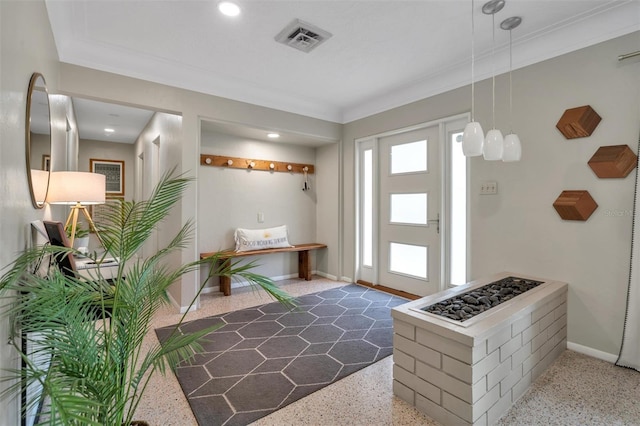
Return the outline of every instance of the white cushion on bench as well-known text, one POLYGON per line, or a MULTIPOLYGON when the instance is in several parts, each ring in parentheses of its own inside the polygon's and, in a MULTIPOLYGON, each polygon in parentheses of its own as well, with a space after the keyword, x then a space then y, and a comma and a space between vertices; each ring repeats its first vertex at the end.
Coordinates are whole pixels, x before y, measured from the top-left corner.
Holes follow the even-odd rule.
POLYGON ((273 248, 291 247, 288 241, 288 233, 286 225, 282 225, 277 227, 253 230, 249 229, 237 228, 234 235, 236 246, 236 252, 248 251, 273 248))

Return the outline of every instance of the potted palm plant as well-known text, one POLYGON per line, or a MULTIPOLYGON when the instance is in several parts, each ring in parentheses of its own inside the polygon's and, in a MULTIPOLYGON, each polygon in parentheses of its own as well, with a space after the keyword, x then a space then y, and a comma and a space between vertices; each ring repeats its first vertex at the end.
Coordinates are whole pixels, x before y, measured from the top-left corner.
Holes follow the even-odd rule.
POLYGON ((137 259, 136 253, 178 201, 189 182, 188 178, 168 173, 161 180, 148 200, 137 202, 124 201, 107 207, 99 221, 98 232, 107 252, 119 259, 117 278, 112 282, 103 278, 99 268, 91 279, 64 275, 55 269, 43 276, 34 272, 33 264, 44 255, 59 255, 75 251, 67 248, 46 246, 27 250, 18 257, 0 280, 0 292, 4 301, 0 315, 11 315, 12 334, 10 342, 23 360, 23 369, 8 372, 5 376, 16 381, 3 396, 19 394, 24 387, 36 384, 42 387, 42 398, 46 398, 44 413, 46 424, 119 426, 134 424, 134 414, 152 374, 158 371, 164 374, 167 366, 173 368, 179 362, 190 358, 201 349, 199 343, 213 328, 187 335, 176 332, 146 351, 141 343, 149 331, 153 315, 161 305, 168 303, 167 288, 184 274, 201 266, 202 262, 209 262, 211 271, 202 284, 196 298, 211 275, 238 275, 284 303, 290 303, 290 298, 268 278, 251 272, 253 264, 222 267, 215 257, 172 268, 166 260, 168 255, 183 248, 192 231, 192 224, 188 222, 166 246, 147 259, 137 259))

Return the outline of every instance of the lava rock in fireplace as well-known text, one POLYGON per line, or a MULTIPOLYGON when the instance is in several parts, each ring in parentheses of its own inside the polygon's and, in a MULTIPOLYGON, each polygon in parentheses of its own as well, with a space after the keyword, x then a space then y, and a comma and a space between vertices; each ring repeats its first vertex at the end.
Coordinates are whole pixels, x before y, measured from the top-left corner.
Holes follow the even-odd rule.
POLYGON ((462 322, 482 313, 523 293, 534 288, 543 283, 542 281, 538 281, 516 277, 507 277, 502 279, 488 284, 465 293, 460 294, 421 309, 421 310, 453 320, 462 322))

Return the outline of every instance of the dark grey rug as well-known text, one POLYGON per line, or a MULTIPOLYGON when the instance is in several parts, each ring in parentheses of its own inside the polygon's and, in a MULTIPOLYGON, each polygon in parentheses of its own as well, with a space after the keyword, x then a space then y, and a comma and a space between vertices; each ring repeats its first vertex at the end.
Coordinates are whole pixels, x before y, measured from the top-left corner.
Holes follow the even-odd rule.
MULTIPOLYGON (((298 307, 291 311, 276 302, 193 321, 182 325, 181 332, 187 333, 215 324, 222 324, 203 345, 205 352, 197 355, 191 364, 179 366, 176 375, 199 425, 246 425, 359 370, 391 354, 393 333, 390 309, 408 300, 353 284, 338 288, 302 296, 296 299, 298 307)), ((166 327, 155 330, 160 340, 174 327, 166 327)))

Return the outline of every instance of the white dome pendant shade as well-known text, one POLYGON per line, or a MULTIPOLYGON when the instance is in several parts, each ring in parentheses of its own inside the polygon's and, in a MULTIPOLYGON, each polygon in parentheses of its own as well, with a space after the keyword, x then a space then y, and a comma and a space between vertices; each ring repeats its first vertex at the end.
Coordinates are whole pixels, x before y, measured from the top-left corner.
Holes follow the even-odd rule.
POLYGON ((479 122, 468 122, 464 129, 462 145, 463 153, 466 157, 473 157, 483 155, 484 136, 484 132, 479 122))
POLYGON ((503 136, 500 130, 494 128, 487 133, 486 138, 484 142, 483 149, 483 158, 486 160, 501 160, 502 158, 504 146, 504 141, 503 136))
POLYGON ((521 145, 520 140, 517 134, 512 133, 504 137, 504 141, 502 159, 503 162, 515 162, 521 160, 521 145))
POLYGON ((466 124, 463 134, 462 145, 463 154, 467 157, 473 157, 482 155, 484 140, 484 132, 479 122, 475 121, 474 115, 475 107, 475 78, 474 74, 475 52, 475 44, 474 40, 475 36, 474 13, 474 1, 472 0, 471 3, 471 121, 466 124))

